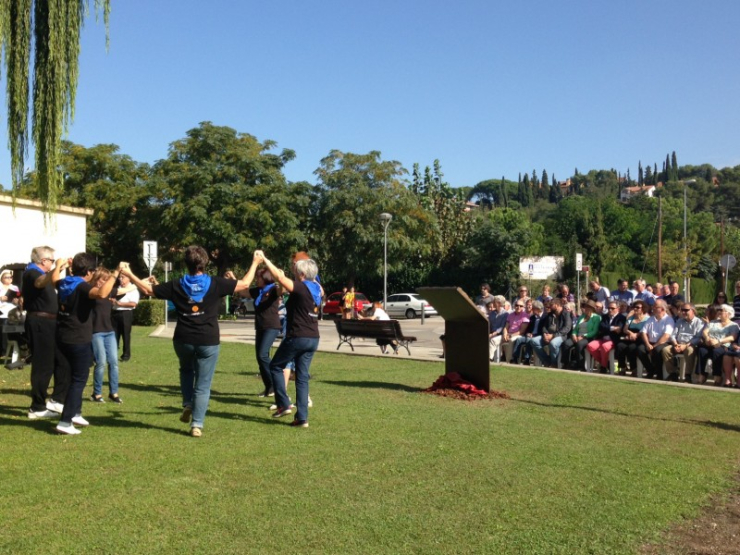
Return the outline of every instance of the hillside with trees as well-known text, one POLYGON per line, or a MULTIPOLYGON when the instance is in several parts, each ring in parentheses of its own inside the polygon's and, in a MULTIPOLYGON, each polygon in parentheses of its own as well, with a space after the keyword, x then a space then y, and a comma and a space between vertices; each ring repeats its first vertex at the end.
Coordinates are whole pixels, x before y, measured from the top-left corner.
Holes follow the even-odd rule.
MULTIPOLYGON (((681 280, 685 266, 683 231, 684 193, 687 201, 687 246, 692 279, 705 281, 709 291, 718 287, 718 259, 725 253, 740 255, 740 167, 718 169, 709 165, 679 166, 674 152, 659 165, 639 162, 636 180, 613 169, 580 171, 561 181, 545 169, 522 173, 515 180, 494 177, 470 187, 453 188, 445 181, 441 163, 436 159, 428 166, 414 165, 410 172, 397 161, 384 160, 379 150, 361 154, 333 150, 317 163, 316 183, 287 181, 282 170, 296 153, 230 128, 204 122, 170 145, 168 156, 151 166, 134 161, 113 145, 82 146, 64 142, 60 162, 64 185, 58 199, 61 204, 90 208, 96 211, 88 224, 88 248, 107 264, 124 258, 141 267, 141 240, 158 240, 161 259, 179 264, 179 250, 191 243, 201 244, 209 251, 216 271, 245 268, 257 246, 284 258, 295 250, 306 250, 319 260, 323 281, 331 289, 351 282, 375 299, 382 290, 383 262, 383 228, 378 215, 384 211, 394 215, 388 230, 389 291, 412 290, 421 285, 458 285, 472 293, 483 280, 502 293, 519 280, 518 260, 523 256, 563 256, 567 259, 566 279, 574 277, 573 254, 580 251, 596 276, 602 275, 608 286, 613 276, 635 277, 657 273, 658 202, 662 199, 662 275, 681 280), (626 202, 619 201, 624 188, 656 185, 654 198, 637 194, 626 202)), ((16 194, 28 198, 41 198, 36 173, 28 172, 16 194)), ((734 270, 729 280, 740 277, 734 270)))

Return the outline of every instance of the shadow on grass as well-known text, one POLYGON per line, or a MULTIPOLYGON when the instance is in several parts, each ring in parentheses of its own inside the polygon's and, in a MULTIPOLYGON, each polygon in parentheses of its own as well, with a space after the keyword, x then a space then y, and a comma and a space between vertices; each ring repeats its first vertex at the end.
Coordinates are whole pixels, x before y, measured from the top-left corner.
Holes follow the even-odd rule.
POLYGON ((345 381, 323 380, 317 380, 323 383, 340 386, 379 389, 386 389, 402 391, 413 393, 421 392, 424 388, 408 386, 403 384, 375 381, 345 381))
POLYGON ((523 403, 542 407, 560 409, 573 409, 625 417, 630 418, 635 418, 658 421, 693 424, 707 427, 736 432, 740 432, 740 425, 730 424, 722 422, 706 420, 706 421, 681 418, 669 418, 649 416, 642 414, 637 414, 594 407, 589 407, 558 403, 547 403, 511 397, 511 401, 523 403))
MULTIPOLYGON (((55 428, 58 418, 52 418, 33 420, 27 418, 27 408, 18 406, 5 406, 0 406, 0 426, 19 426, 29 427, 41 432, 56 434, 55 428)), ((155 429, 172 433, 183 434, 182 430, 168 427, 159 426, 128 419, 132 413, 120 411, 115 411, 102 415, 84 415, 93 427, 130 428, 155 429)))

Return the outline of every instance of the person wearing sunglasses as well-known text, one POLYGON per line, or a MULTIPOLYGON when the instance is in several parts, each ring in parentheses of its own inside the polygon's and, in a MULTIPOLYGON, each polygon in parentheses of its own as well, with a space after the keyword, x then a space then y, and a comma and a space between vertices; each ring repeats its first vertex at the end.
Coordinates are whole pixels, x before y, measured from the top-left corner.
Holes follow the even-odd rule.
POLYGON ((517 299, 514 304, 514 311, 507 316, 507 322, 503 332, 503 346, 507 362, 513 363, 513 343, 516 339, 524 334, 530 321, 530 317, 525 310, 525 303, 524 299, 517 299))
POLYGON ((653 306, 653 314, 646 323, 641 332, 641 336, 638 342, 637 355, 644 367, 649 379, 662 379, 662 350, 668 346, 672 334, 675 328, 675 323, 673 317, 669 315, 667 303, 661 299, 657 299, 653 306))
POLYGON ((608 368, 609 358, 609 353, 613 350, 619 339, 622 330, 626 322, 626 316, 620 312, 619 303, 612 300, 607 303, 607 314, 602 316, 597 333, 597 337, 588 343, 587 348, 593 359, 598 362, 602 369, 608 368))
POLYGON ((693 303, 684 303, 679 310, 680 317, 676 321, 670 340, 670 344, 661 351, 664 367, 670 381, 682 381, 690 380, 697 361, 698 347, 701 341, 704 323, 697 315, 693 303), (683 374, 679 376, 676 369, 675 360, 675 355, 682 355, 684 359, 684 369, 688 369, 689 375, 688 377, 683 374))

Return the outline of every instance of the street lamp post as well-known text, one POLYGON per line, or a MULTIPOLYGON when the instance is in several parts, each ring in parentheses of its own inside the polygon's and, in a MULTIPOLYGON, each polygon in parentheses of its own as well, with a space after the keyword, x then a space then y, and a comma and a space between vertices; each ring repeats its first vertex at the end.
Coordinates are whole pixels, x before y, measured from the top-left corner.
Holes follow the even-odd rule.
POLYGON ((392 214, 385 212, 380 214, 380 219, 383 224, 384 228, 384 283, 383 302, 383 306, 385 310, 387 303, 387 230, 390 223, 392 219, 392 214))

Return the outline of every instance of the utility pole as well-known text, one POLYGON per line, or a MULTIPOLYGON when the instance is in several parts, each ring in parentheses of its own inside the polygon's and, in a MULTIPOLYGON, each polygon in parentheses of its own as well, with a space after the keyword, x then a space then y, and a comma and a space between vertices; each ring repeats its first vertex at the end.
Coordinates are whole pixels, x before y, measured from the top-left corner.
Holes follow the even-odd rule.
POLYGON ((658 281, 662 283, 663 282, 662 269, 662 195, 659 199, 658 226, 657 258, 658 263, 657 264, 658 281))

